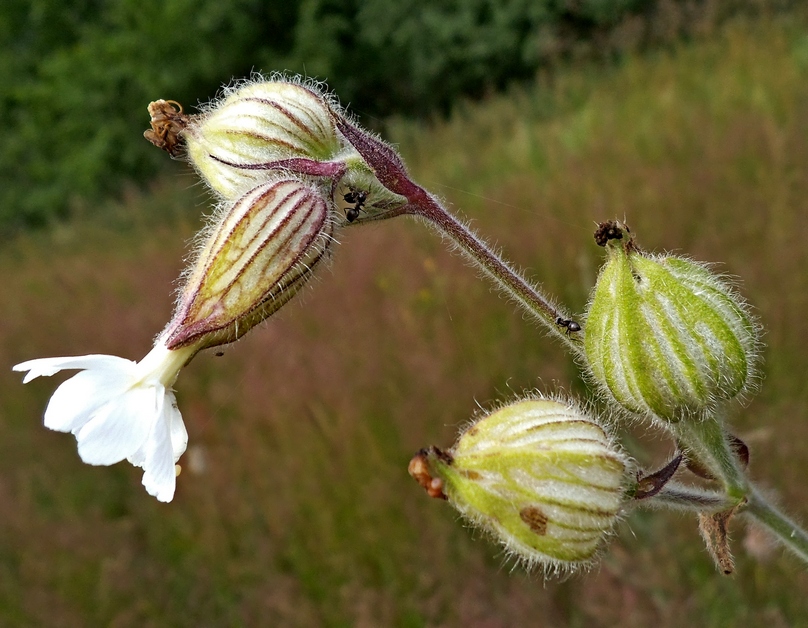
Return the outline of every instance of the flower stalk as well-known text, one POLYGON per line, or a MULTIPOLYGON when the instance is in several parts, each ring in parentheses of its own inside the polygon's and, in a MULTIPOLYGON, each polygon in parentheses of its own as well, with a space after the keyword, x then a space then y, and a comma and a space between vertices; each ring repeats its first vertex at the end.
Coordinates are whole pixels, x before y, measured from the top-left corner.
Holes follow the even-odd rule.
POLYGON ((667 508, 675 510, 682 510, 700 513, 716 513, 725 511, 737 504, 722 491, 718 490, 709 490, 670 480, 652 499, 636 502, 638 506, 654 508, 667 508))
POLYGON ((749 491, 749 483, 744 470, 742 469, 737 455, 730 444, 729 435, 719 418, 712 417, 699 421, 680 421, 669 427, 690 461, 694 462, 700 469, 706 470, 709 476, 720 481, 729 499, 734 500, 736 505, 744 499, 749 491))
POLYGON ((574 335, 566 328, 560 325, 559 321, 569 321, 568 315, 535 285, 526 279, 487 245, 483 239, 449 212, 434 196, 411 180, 403 162, 393 149, 379 139, 360 129, 343 117, 338 117, 336 123, 337 128, 353 146, 373 171, 378 181, 388 190, 407 199, 407 204, 401 209, 401 213, 421 218, 446 237, 501 290, 545 326, 548 332, 559 340, 575 355, 582 355, 583 330, 579 326, 574 335))
POLYGON ((777 538, 779 542, 801 559, 804 563, 808 564, 808 532, 768 501, 756 487, 750 487, 746 504, 742 512, 746 514, 764 527, 777 538))
POLYGON ((425 194, 415 203, 411 201, 406 207, 406 213, 424 220, 443 236, 447 238, 504 293, 544 325, 551 334, 558 339, 575 355, 582 354, 581 341, 583 337, 583 329, 571 334, 558 322, 568 320, 568 315, 564 312, 534 284, 525 278, 493 250, 485 241, 448 211, 431 195, 425 194))

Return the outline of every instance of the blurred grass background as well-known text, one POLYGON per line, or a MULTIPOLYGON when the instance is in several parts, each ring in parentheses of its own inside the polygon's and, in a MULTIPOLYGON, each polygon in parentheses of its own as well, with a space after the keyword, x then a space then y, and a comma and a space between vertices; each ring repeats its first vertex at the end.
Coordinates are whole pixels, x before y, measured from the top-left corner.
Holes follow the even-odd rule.
MULTIPOLYGON (((39 420, 56 381, 40 380, 23 388, 19 375, 0 369, 0 625, 17 626, 759 626, 799 626, 808 622, 808 576, 802 566, 738 520, 732 528, 738 573, 726 579, 713 569, 691 515, 639 512, 628 515, 595 570, 559 583, 511 569, 497 547, 462 526, 446 504, 428 499, 405 470, 412 453, 427 444, 448 445, 474 410, 535 387, 585 392, 566 356, 419 224, 402 219, 346 230, 330 271, 306 294, 221 357, 203 353, 179 376, 177 397, 191 437, 174 503, 161 505, 141 490, 139 470, 125 464, 96 469, 80 463, 71 437, 42 429, 39 420)), ((393 120, 386 136, 398 144, 416 179, 439 194, 547 288, 580 313, 602 257, 591 236, 595 221, 625 217, 648 250, 679 250, 743 278, 742 288, 767 328, 763 391, 731 420, 752 450, 751 474, 800 519, 807 520, 808 321, 808 21, 792 13, 761 20, 735 19, 697 38, 609 64, 573 64, 530 86, 455 107, 450 118, 428 124, 393 120)), ((45 231, 24 233, 1 245, 0 347, 8 365, 34 357, 105 352, 139 360, 170 316, 174 281, 209 200, 190 174, 165 178, 45 231)), ((625 436, 644 465, 662 462, 670 444, 636 429, 625 436)))

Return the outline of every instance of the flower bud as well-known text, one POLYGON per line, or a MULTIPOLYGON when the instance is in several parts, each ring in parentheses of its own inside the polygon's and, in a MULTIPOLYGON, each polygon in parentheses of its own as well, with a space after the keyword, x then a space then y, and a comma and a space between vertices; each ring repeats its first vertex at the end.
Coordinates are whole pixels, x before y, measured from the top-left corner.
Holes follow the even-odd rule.
POLYGON ((286 303, 311 277, 315 268, 326 256, 332 240, 333 222, 329 203, 321 189, 294 178, 283 178, 258 185, 226 208, 224 214, 209 236, 188 276, 173 318, 161 336, 169 349, 195 344, 204 348, 235 341, 286 303))
POLYGON ((591 559, 616 520, 624 497, 627 461, 601 426, 573 405, 554 400, 539 398, 525 400, 508 405, 481 419, 466 429, 452 449, 444 452, 433 447, 419 452, 410 464, 410 473, 432 496, 445 498, 469 520, 487 530, 514 555, 530 564, 538 563, 571 567, 591 559))
POLYGON ((746 389, 753 380, 758 346, 757 328, 740 297, 726 284, 703 265, 680 257, 647 255, 637 248, 624 226, 617 223, 604 223, 599 230, 599 243, 607 248, 609 258, 601 271, 590 302, 586 322, 585 350, 592 377, 620 404, 632 412, 652 415, 673 422, 689 416, 698 417, 714 409, 717 401, 731 399, 746 389))
POLYGON ((312 87, 283 80, 247 82, 231 91, 222 100, 213 104, 202 115, 189 117, 183 133, 189 159, 206 182, 225 199, 233 199, 251 187, 267 179, 267 170, 250 168, 285 159, 302 158, 319 161, 326 161, 334 157, 341 149, 327 100, 312 87))

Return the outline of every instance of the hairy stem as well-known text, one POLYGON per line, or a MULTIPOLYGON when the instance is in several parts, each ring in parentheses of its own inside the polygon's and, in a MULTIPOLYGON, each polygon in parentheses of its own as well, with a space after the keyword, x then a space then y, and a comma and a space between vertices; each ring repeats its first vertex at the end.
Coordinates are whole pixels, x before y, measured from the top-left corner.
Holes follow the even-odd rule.
POLYGON ((730 444, 729 437, 720 420, 715 417, 709 417, 702 420, 685 419, 670 426, 681 448, 685 450, 687 457, 699 463, 716 479, 723 483, 727 496, 737 504, 745 498, 749 490, 748 481, 730 444))
POLYGON ((719 491, 709 490, 676 482, 670 481, 652 498, 637 500, 633 502, 637 507, 664 508, 693 511, 701 513, 721 512, 729 509, 736 505, 736 501, 719 491))
POLYGON ((392 192, 406 198, 407 204, 401 212, 421 217, 447 237, 503 291, 547 327, 550 334, 560 339, 573 354, 579 355, 583 353, 583 331, 579 326, 576 332, 569 325, 562 327, 556 321, 569 323, 564 312, 560 310, 530 282, 497 255, 484 241, 447 211, 435 198, 411 179, 402 160, 396 151, 376 137, 365 132, 345 117, 337 116, 334 121, 338 129, 350 144, 354 147, 374 173, 379 183, 392 192))
POLYGON ((785 546, 801 558, 804 562, 808 564, 808 532, 770 503, 755 487, 751 487, 748 497, 748 502, 743 511, 767 529, 785 546))
POLYGON ((583 329, 572 334, 556 322, 560 319, 565 321, 568 317, 532 283, 527 280, 496 253, 473 231, 445 209, 434 197, 425 192, 416 199, 411 199, 404 212, 424 219, 442 235, 450 239, 467 258, 482 270, 485 275, 494 282, 501 291, 511 298, 545 326, 552 335, 561 340, 572 353, 578 355, 582 353, 583 329))

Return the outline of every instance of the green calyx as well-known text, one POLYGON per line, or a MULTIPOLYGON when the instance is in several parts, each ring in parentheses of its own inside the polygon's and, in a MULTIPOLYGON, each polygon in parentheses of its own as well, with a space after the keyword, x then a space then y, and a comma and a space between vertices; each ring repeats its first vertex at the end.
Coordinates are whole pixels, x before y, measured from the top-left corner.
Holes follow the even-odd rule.
POLYGON ((419 480, 433 497, 444 497, 469 520, 487 530, 515 556, 528 563, 571 567, 591 560, 616 520, 623 500, 627 461, 600 425, 584 415, 573 405, 549 399, 530 399, 509 405, 480 420, 464 432, 453 449, 445 452, 432 448, 420 453, 429 471, 428 481, 419 480))
POLYGON ((329 98, 320 93, 315 85, 294 80, 278 79, 247 82, 229 90, 223 99, 211 105, 202 115, 188 118, 183 134, 188 159, 211 188, 224 199, 234 199, 250 188, 266 179, 268 167, 274 162, 298 158, 320 161, 333 160, 344 149, 335 129, 329 98))
POLYGON ((585 351, 592 377, 620 404, 633 413, 651 414, 661 419, 674 422, 686 417, 701 416, 714 410, 719 401, 731 399, 744 391, 753 379, 757 353, 757 329, 740 297, 718 277, 697 262, 672 256, 650 256, 639 251, 632 241, 624 238, 606 241, 608 259, 601 272, 591 299, 586 321, 585 351))

